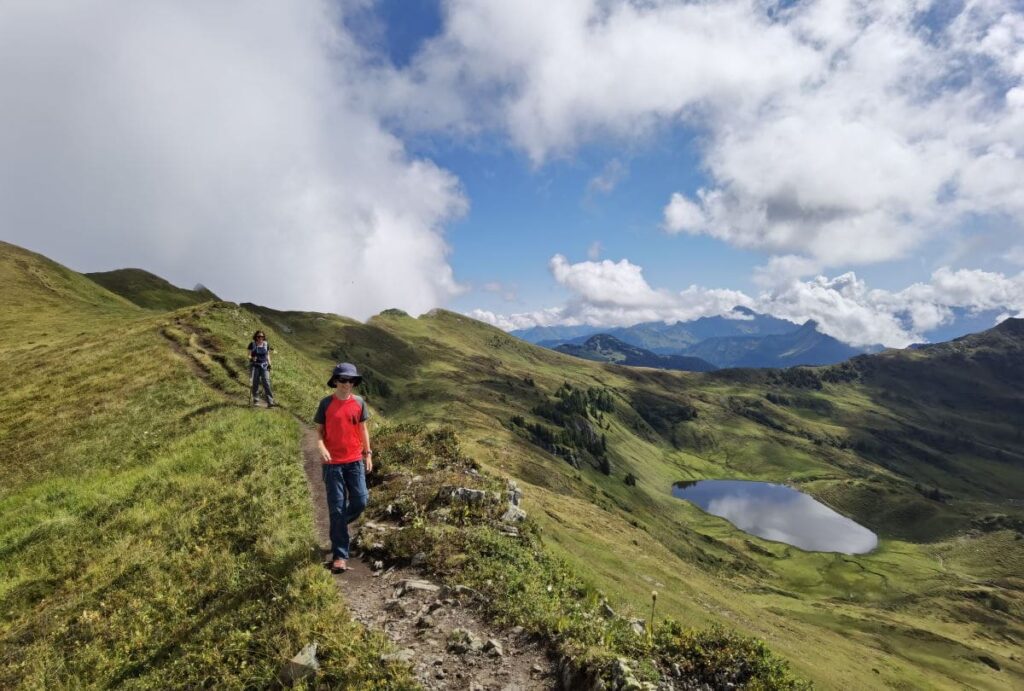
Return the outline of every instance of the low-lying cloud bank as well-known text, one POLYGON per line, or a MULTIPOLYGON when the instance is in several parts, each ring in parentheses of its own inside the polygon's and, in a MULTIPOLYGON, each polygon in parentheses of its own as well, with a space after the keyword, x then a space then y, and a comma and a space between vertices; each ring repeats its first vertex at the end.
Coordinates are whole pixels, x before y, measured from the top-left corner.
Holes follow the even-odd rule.
POLYGON ((6 95, 0 113, 0 230, 4 238, 51 256, 82 271, 140 265, 184 286, 201 280, 221 296, 286 308, 315 309, 365 317, 390 306, 418 313, 444 303, 459 290, 448 262, 442 227, 468 207, 458 179, 429 161, 409 157, 401 140, 385 130, 367 95, 366 53, 344 27, 339 14, 351 3, 182 0, 164 4, 83 0, 71 3, 7 2, 0 5, 0 92, 6 95))
POLYGON ((554 255, 549 266, 556 281, 571 292, 571 298, 564 306, 517 314, 501 315, 482 310, 470 311, 470 316, 507 330, 556 325, 626 326, 649 321, 674 322, 725 314, 738 305, 799 323, 813 318, 822 332, 857 347, 880 344, 896 348, 926 340, 923 333, 952 321, 956 307, 972 311, 1003 310, 1003 317, 1024 316, 1024 272, 1011 277, 992 272, 942 268, 934 272, 929 283, 917 283, 897 292, 871 289, 851 271, 833 278, 818 276, 810 280, 792 279, 752 297, 741 292, 691 286, 681 292, 653 289, 643 277, 642 268, 624 259, 620 261, 589 261, 571 264, 562 255, 554 255))

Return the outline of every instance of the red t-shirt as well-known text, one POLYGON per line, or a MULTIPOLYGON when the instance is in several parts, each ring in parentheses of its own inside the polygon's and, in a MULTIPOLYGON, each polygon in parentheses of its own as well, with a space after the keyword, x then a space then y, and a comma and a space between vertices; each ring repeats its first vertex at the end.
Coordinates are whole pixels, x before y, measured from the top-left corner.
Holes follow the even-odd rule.
POLYGON ((361 397, 353 395, 343 401, 332 394, 321 401, 314 417, 314 423, 324 426, 324 443, 331 456, 330 464, 340 464, 356 462, 362 459, 363 441, 360 425, 370 418, 365 402, 361 397))

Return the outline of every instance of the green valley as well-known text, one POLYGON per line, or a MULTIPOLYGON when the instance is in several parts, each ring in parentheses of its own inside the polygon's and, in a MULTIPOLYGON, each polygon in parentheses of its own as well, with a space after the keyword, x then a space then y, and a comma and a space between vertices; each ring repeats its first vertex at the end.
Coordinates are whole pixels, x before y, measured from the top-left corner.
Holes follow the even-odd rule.
POLYGON ((669 659, 700 667, 735 640, 735 659, 751 660, 750 688, 784 688, 803 678, 822 688, 1007 688, 1024 684, 1024 438, 1024 321, 1011 319, 990 331, 919 349, 860 356, 836 366, 782 370, 660 371, 585 361, 527 343, 464 316, 440 309, 417 318, 389 309, 364 323, 344 317, 214 301, 152 280, 96 282, 32 253, 0 243, 0 275, 6 300, 0 312, 0 439, 5 450, 0 468, 0 687, 268 686, 282 662, 314 636, 321 646, 323 684, 397 689, 412 684, 403 667, 377 664, 385 639, 354 623, 318 560, 298 448, 301 421, 309 421, 332 364, 351 360, 366 374, 362 392, 377 414, 381 473, 423 477, 423 492, 408 497, 382 479, 376 493, 410 512, 408 544, 388 545, 396 559, 429 545, 426 568, 489 591, 494 616, 532 629, 586 660, 628 655, 653 679, 669 659), (864 555, 810 552, 753 537, 671 495, 672 483, 709 477, 783 482, 810 494, 879 534, 879 549, 864 555), (455 467, 478 467, 494 490, 504 477, 518 482, 531 526, 517 539, 497 535, 480 516, 463 515, 464 530, 431 522, 424 508, 455 467), (264 328, 274 348, 274 384, 281 411, 252 411, 246 405, 244 348, 255 328, 264 328), (651 591, 658 591, 655 635, 644 640, 593 619, 602 595, 620 615, 650 619, 651 591))
POLYGON ((396 310, 360 324, 324 315, 278 312, 252 307, 267 324, 294 335, 297 347, 325 366, 339 358, 365 363, 378 390, 371 402, 395 419, 455 424, 472 458, 524 484, 527 509, 542 526, 546 546, 610 595, 613 603, 641 617, 654 587, 670 614, 691 625, 722 623, 761 637, 806 677, 831 688, 884 686, 1003 688, 1024 673, 1018 649, 1024 637, 1024 544, 1021 529, 1024 470, 1021 387, 1024 323, 1013 319, 988 332, 924 349, 863 356, 838 366, 787 370, 731 370, 702 374, 627 368, 581 361, 525 343, 461 315, 439 310, 415 319, 396 310), (810 493, 880 534, 880 548, 868 555, 812 553, 751 537, 669 495, 673 481, 720 477, 784 481, 810 493), (593 407, 555 422, 549 412, 567 388, 583 394, 598 391, 612 400, 610 413, 593 407), (604 440, 606 462, 583 442, 587 429, 604 440))

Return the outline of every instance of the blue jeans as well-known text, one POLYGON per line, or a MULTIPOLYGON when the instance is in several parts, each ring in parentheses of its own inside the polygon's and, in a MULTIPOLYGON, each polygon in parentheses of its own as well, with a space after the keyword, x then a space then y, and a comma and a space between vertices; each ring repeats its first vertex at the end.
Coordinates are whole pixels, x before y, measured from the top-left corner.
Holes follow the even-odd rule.
POLYGON ((323 464, 322 469, 327 496, 327 502, 330 524, 330 536, 333 559, 349 559, 350 537, 347 525, 356 520, 366 507, 369 496, 365 480, 364 460, 341 464, 323 464))
POLYGON ((268 369, 260 365, 256 364, 251 366, 251 395, 254 402, 257 397, 259 387, 262 382, 262 384, 266 399, 268 404, 274 404, 274 400, 270 382, 270 377, 268 369))

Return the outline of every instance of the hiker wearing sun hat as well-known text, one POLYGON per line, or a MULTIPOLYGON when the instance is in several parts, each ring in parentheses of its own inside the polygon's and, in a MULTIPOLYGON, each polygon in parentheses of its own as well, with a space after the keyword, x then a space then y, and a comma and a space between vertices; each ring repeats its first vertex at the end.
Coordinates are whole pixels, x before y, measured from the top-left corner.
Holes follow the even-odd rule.
POLYGON ((366 425, 369 415, 365 402, 361 397, 353 395, 352 389, 363 380, 352 363, 340 363, 333 370, 327 386, 334 389, 333 393, 321 401, 314 417, 319 434, 318 448, 322 462, 322 470, 327 496, 332 554, 331 569, 333 573, 342 573, 348 569, 346 561, 349 557, 350 536, 347 525, 357 519, 367 505, 368 495, 364 474, 373 470, 369 433, 366 425))

